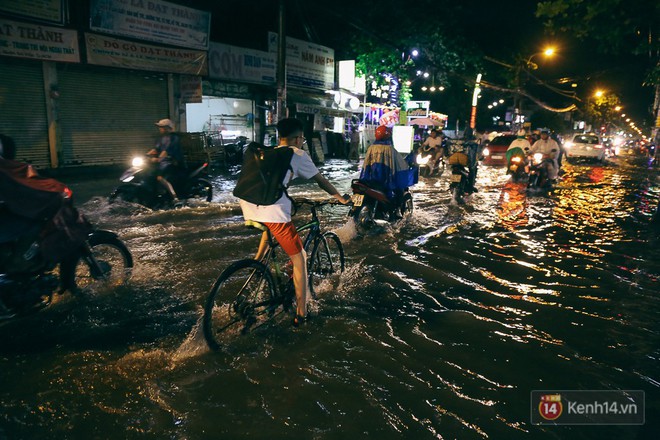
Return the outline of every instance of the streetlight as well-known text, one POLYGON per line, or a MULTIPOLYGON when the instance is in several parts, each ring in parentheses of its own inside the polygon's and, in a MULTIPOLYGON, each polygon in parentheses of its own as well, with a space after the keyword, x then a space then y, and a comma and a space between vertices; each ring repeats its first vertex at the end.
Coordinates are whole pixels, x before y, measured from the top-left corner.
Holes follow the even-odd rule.
POLYGON ((538 69, 538 65, 537 64, 532 62, 532 60, 535 56, 543 54, 546 57, 552 57, 555 53, 555 49, 552 47, 547 47, 546 49, 540 52, 537 52, 531 55, 527 59, 524 65, 532 70, 534 70, 538 69))
POLYGON ((603 90, 597 90, 594 94, 595 97, 599 98, 603 96, 604 92, 603 90))

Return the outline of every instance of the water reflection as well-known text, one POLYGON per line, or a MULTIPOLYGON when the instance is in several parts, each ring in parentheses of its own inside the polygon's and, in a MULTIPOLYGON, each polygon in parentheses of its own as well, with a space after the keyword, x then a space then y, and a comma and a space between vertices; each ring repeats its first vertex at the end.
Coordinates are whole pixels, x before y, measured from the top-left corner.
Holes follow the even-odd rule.
MULTIPOLYGON (((529 197, 520 184, 509 183, 503 169, 481 167, 478 179, 479 191, 463 206, 449 206, 448 176, 426 180, 414 190, 415 211, 407 223, 370 236, 358 237, 343 207, 329 207, 320 214, 326 227, 339 233, 345 243, 348 267, 337 288, 324 290, 312 309, 318 314, 306 327, 293 330, 284 318, 247 336, 233 335, 225 352, 209 353, 198 329, 202 303, 215 278, 233 261, 253 254, 259 236, 244 226, 232 192, 232 172, 214 176, 215 201, 172 211, 152 211, 128 204, 108 205, 103 197, 88 199, 82 207, 98 225, 119 231, 138 261, 132 283, 119 290, 82 299, 67 297, 42 313, 0 326, 0 366, 4 378, 0 390, 0 438, 119 438, 146 437, 163 438, 373 438, 653 438, 660 391, 660 344, 658 284, 660 253, 656 237, 641 224, 641 200, 657 201, 657 189, 637 167, 623 163, 619 165, 569 166, 558 189, 547 195, 529 197), (529 424, 531 389, 641 389, 647 391, 647 427, 537 427, 529 424)), ((358 166, 332 160, 323 169, 342 191, 347 193, 358 166)), ((314 184, 296 184, 290 193, 312 197, 325 197, 314 184)))

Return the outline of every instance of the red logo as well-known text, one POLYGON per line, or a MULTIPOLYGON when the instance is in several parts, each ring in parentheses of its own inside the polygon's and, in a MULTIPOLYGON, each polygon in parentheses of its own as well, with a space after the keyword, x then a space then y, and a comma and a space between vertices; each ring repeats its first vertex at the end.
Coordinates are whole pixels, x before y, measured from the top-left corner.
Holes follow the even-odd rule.
POLYGON ((540 402, 538 408, 539 413, 544 419, 552 421, 558 419, 561 415, 563 411, 563 406, 561 402, 561 394, 549 394, 547 395, 541 395, 540 402))

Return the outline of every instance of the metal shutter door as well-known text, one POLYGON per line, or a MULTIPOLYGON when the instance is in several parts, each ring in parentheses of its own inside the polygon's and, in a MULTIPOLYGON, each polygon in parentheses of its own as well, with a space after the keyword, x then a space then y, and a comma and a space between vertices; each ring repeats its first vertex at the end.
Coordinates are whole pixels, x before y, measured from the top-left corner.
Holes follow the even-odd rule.
POLYGON ((125 164, 135 152, 143 153, 152 148, 158 133, 154 124, 158 120, 168 117, 168 91, 166 75, 127 70, 73 65, 58 65, 58 80, 60 88, 60 125, 62 136, 63 166, 125 164))
POLYGON ((0 58, 0 133, 10 136, 16 141, 17 151, 17 159, 31 163, 39 168, 50 166, 50 161, 48 141, 48 127, 46 106, 44 94, 43 68, 41 61, 31 61, 8 58, 0 58))

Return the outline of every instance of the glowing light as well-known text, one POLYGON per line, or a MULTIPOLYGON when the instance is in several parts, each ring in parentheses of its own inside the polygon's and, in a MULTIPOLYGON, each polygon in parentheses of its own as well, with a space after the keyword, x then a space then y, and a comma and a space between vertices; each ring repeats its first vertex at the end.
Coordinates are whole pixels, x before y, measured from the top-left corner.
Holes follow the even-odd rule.
POLYGON ((424 78, 427 78, 431 75, 427 72, 424 72, 423 75, 424 78))
POLYGON ((543 53, 544 53, 544 55, 549 57, 555 54, 555 49, 553 47, 549 47, 545 49, 543 53))
POLYGON ((417 57, 419 55, 419 51, 417 49, 413 49, 411 53, 413 57, 417 57))
POLYGON ((422 92, 423 91, 426 91, 428 89, 426 88, 428 87, 425 86, 421 87, 422 92))
POLYGON ((595 97, 599 98, 603 96, 604 92, 605 91, 599 90, 597 90, 594 94, 595 97))

